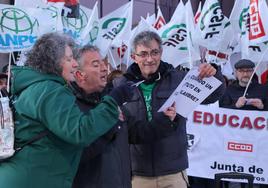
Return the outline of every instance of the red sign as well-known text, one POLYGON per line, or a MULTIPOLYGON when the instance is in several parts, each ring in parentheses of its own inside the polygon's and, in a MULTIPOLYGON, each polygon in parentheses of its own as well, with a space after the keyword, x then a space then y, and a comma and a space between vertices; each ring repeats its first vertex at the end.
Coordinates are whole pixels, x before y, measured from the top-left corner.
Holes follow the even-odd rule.
POLYGON ((232 142, 228 142, 228 150, 240 151, 245 152, 253 152, 253 145, 251 144, 240 143, 232 142))

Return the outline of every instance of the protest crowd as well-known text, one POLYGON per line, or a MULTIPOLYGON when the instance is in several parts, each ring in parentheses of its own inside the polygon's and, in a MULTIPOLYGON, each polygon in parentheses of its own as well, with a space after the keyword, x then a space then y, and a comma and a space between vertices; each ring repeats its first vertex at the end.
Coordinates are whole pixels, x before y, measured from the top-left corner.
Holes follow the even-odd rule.
MULTIPOLYGON (((148 15, 136 24, 132 24, 133 5, 135 1, 131 1, 99 19, 97 2, 92 9, 79 5, 79 1, 70 1, 36 0, 36 4, 26 1, 15 1, 15 5, 0 4, 1 13, 0 52, 9 54, 9 62, 4 63, 0 76, 0 188, 207 188, 216 188, 215 174, 231 172, 254 176, 254 188, 268 188, 268 167, 265 158, 268 151, 265 147, 267 133, 268 97, 268 49, 268 6, 266 0, 236 0, 231 14, 229 18, 224 15, 218 0, 206 0, 194 14, 190 1, 178 4, 170 21, 166 22, 159 7, 156 15, 148 15)), ((246 181, 223 180, 222 184, 228 188, 249 187, 246 181)))

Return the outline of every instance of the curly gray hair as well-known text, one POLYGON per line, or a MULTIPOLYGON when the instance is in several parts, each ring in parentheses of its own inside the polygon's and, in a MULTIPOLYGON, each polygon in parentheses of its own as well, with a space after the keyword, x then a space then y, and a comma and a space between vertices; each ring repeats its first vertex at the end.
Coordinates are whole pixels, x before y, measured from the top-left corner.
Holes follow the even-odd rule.
POLYGON ((37 40, 32 49, 28 52, 27 56, 26 65, 31 67, 43 73, 59 75, 60 77, 62 72, 62 68, 60 65, 61 61, 65 54, 65 50, 68 45, 75 53, 75 44, 74 40, 70 37, 66 35, 57 33, 47 33, 42 36, 37 40))

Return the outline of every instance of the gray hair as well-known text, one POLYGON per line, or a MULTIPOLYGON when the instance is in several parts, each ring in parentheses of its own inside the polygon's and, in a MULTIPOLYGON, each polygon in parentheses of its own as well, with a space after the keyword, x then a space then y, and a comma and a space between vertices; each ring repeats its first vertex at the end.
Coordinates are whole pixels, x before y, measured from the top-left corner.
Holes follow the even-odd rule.
POLYGON ((143 31, 136 35, 132 42, 132 48, 131 46, 132 53, 135 53, 136 49, 137 46, 139 45, 143 45, 147 47, 149 47, 150 42, 153 40, 155 40, 159 45, 160 49, 162 49, 162 40, 158 34, 152 31, 143 31))
POLYGON ((74 52, 75 44, 74 40, 70 37, 66 35, 57 33, 48 33, 40 37, 36 42, 33 47, 27 54, 26 65, 27 65, 43 73, 51 74, 55 74, 56 75, 61 76, 62 72, 62 68, 60 65, 62 59, 65 55, 65 50, 68 45, 74 52))
POLYGON ((96 47, 96 46, 88 44, 89 45, 86 45, 79 49, 77 55, 76 60, 77 58, 78 67, 79 65, 78 69, 82 69, 80 68, 83 67, 84 63, 82 56, 84 53, 89 52, 99 52, 99 48, 96 47))

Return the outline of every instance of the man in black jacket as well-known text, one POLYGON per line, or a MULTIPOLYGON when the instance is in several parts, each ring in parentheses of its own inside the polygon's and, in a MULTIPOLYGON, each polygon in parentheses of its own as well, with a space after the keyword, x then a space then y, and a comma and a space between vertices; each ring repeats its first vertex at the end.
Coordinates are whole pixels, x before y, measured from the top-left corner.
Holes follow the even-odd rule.
MULTIPOLYGON (((139 33, 134 39, 132 47, 132 57, 135 62, 128 69, 126 74, 121 78, 120 83, 124 83, 130 81, 137 83, 132 99, 122 107, 129 113, 127 117, 132 119, 127 123, 135 125, 133 129, 129 130, 132 170, 132 184, 133 188, 162 188, 166 187, 175 188, 186 188, 188 183, 185 171, 188 166, 187 148, 186 127, 186 119, 178 114, 172 119, 165 117, 161 112, 157 112, 158 110, 168 98, 185 76, 185 72, 174 69, 172 65, 161 61, 162 49, 162 43, 161 39, 156 33, 149 31, 139 33), (151 134, 136 134, 135 126, 141 125, 151 130, 151 134), (174 129, 171 131, 160 131, 170 126, 174 129), (148 143, 148 136, 153 141, 148 143)), ((200 64, 199 69, 199 78, 214 76, 223 81, 222 73, 209 64, 200 64)), ((215 102, 224 92, 223 84, 205 100, 206 103, 211 102, 215 102)))
MULTIPOLYGON (((262 85, 258 83, 258 78, 253 76, 253 78, 244 97, 243 95, 252 75, 254 71, 255 65, 252 61, 246 59, 242 59, 236 62, 234 66, 235 70, 236 81, 228 86, 224 94, 219 101, 219 106, 225 108, 245 110, 251 110, 266 111, 268 110, 267 89, 267 85, 262 85)), ((235 183, 231 182, 229 186, 235 187, 241 187, 239 183, 235 183)), ((267 185, 260 185, 259 187, 263 188, 267 188, 267 185)), ((258 185, 253 185, 256 186, 258 185)))
POLYGON ((268 109, 267 90, 267 86, 259 84, 257 78, 255 80, 253 76, 253 78, 251 82, 245 95, 244 97, 243 95, 251 77, 253 73, 255 65, 252 61, 245 59, 241 59, 234 65, 235 71, 235 75, 237 79, 234 83, 228 86, 224 94, 219 101, 219 105, 220 107, 236 109, 245 110, 254 110, 267 111, 268 109))
MULTIPOLYGON (((122 113, 119 118, 120 119, 115 127, 88 147, 84 149, 76 176, 73 184, 73 188, 108 188, 112 187, 123 188, 130 188, 131 186, 130 164, 127 128, 123 123, 122 113)), ((81 109, 86 112, 90 109, 95 107, 101 101, 101 93, 106 86, 107 78, 107 68, 105 64, 101 59, 99 51, 96 47, 88 45, 80 49, 78 57, 78 69, 75 73, 76 82, 72 82, 70 86, 73 90, 77 98, 77 102, 81 109)), ((118 105, 123 97, 117 93, 117 96, 113 96, 119 98, 118 105)))

